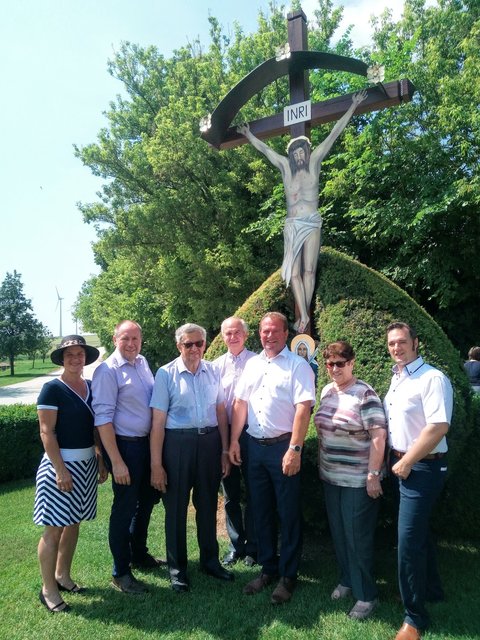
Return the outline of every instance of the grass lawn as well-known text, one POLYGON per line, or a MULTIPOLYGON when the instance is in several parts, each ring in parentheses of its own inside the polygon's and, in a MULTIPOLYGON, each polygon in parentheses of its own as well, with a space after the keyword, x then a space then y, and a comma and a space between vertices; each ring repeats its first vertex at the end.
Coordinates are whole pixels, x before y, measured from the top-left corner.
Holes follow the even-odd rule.
MULTIPOLYGON (((74 563, 74 579, 89 590, 83 595, 65 595, 65 599, 73 608, 68 614, 51 615, 40 604, 37 597, 41 585, 35 549, 42 529, 32 523, 33 480, 0 485, 1 560, 0 565, 1 602, 0 615, 0 638, 12 640, 75 640, 79 639, 118 640, 164 639, 223 640, 386 640, 393 638, 402 620, 402 608, 397 598, 395 551, 387 540, 379 540, 377 577, 380 585, 381 603, 373 619, 360 623, 352 621, 345 616, 353 601, 333 602, 328 595, 337 582, 334 558, 328 538, 306 540, 300 583, 290 604, 276 607, 269 603, 270 590, 255 596, 244 596, 241 589, 259 570, 238 565, 234 569, 236 579, 234 583, 221 583, 200 573, 193 518, 189 522, 190 575, 192 588, 189 594, 176 594, 170 589, 165 569, 136 573, 150 586, 150 593, 139 596, 126 596, 110 587, 111 560, 107 542, 108 519, 111 502, 110 481, 99 488, 98 518, 94 521, 82 524, 79 544, 74 563)), ((434 627, 424 635, 425 640, 480 640, 480 566, 478 545, 443 543, 440 549, 440 563, 445 581, 447 602, 430 606, 434 627)), ((163 528, 163 509, 161 505, 155 508, 150 530, 150 550, 157 556, 165 556, 163 528)), ((227 550, 226 536, 220 533, 221 555, 227 550)))
MULTIPOLYGON (((0 387, 6 386, 22 382, 26 382, 34 378, 47 375, 49 373, 58 369, 59 367, 51 362, 49 355, 43 364, 41 357, 36 359, 34 368, 32 368, 32 359, 21 357, 15 360, 15 375, 11 376, 9 367, 3 371, 0 370, 0 387)), ((2 359, 2 363, 8 361, 2 359)))

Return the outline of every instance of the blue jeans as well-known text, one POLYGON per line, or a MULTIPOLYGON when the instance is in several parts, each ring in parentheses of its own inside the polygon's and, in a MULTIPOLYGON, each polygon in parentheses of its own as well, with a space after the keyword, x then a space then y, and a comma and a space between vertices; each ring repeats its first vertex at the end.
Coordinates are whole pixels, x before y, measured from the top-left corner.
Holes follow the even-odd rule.
POLYGON ((265 574, 295 579, 297 576, 302 544, 301 473, 291 476, 284 475, 282 469, 282 461, 289 445, 289 440, 266 446, 258 443, 249 436, 248 447, 248 477, 255 528, 257 536, 257 561, 265 574), (277 555, 278 530, 277 521, 280 527, 280 555, 277 555))
POLYGON ((340 569, 340 584, 351 588, 355 599, 368 602, 377 598, 378 592, 373 571, 375 530, 380 501, 369 497, 365 487, 357 488, 338 486, 323 481, 324 495, 328 519, 336 556, 340 569))
MULTIPOLYGON (((131 573, 130 564, 133 558, 141 559, 147 552, 147 537, 150 518, 154 505, 158 501, 159 495, 150 484, 150 450, 149 439, 146 437, 136 441, 125 441, 117 438, 117 445, 120 453, 129 471, 131 482, 130 486, 117 484, 112 477, 112 486, 114 498, 111 511, 109 527, 109 544, 113 559, 113 568, 112 575, 118 577, 131 573)), ((107 457, 107 465, 110 470, 110 462, 107 457)))
MULTIPOLYGON (((425 607, 426 600, 443 600, 443 590, 437 567, 436 550, 436 543, 429 526, 430 516, 434 505, 444 486, 447 468, 446 458, 428 460, 424 459, 415 464, 406 480, 398 480, 399 500, 398 529, 398 571, 400 592, 405 609, 404 621, 420 630, 427 629, 431 620, 425 607)), ((391 463, 395 463, 396 459, 392 456, 391 463)))
POLYGON ((242 463, 240 467, 232 465, 229 475, 222 480, 227 530, 231 542, 230 549, 234 551, 241 557, 248 555, 256 558, 257 552, 255 531, 251 503, 250 493, 248 489, 248 435, 244 428, 239 440, 242 463), (244 510, 242 506, 242 476, 245 483, 245 490, 246 496, 244 510))

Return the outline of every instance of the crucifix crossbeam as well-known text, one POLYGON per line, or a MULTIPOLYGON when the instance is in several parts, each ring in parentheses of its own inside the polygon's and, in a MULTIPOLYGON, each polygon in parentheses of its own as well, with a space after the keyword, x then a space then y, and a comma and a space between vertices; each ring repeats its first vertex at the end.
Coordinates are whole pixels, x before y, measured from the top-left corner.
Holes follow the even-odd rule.
MULTIPOLYGON (((415 90, 413 84, 407 79, 382 84, 382 88, 376 86, 367 89, 367 99, 356 109, 356 115, 395 106, 410 101, 415 90)), ((345 113, 351 103, 353 94, 351 93, 321 102, 312 104, 310 125, 314 126, 337 120, 345 113)), ((250 122, 250 128, 253 134, 259 138, 264 139, 288 133, 291 127, 284 124, 283 113, 273 115, 250 122)), ((228 149, 248 143, 244 136, 238 133, 235 126, 227 129, 223 136, 222 142, 215 146, 221 150, 228 149)), ((201 136, 208 140, 207 136, 201 136)))
MULTIPOLYGON (((292 105, 309 99, 308 69, 324 68, 367 76, 368 66, 363 62, 356 59, 320 52, 307 50, 307 34, 305 14, 301 10, 288 15, 289 52, 278 58, 272 58, 263 63, 246 76, 227 94, 214 111, 209 121, 202 129, 202 138, 215 148, 222 150, 245 144, 247 140, 230 125, 239 111, 248 100, 278 78, 288 75, 290 87, 290 101, 292 105)), ((308 135, 312 126, 337 120, 346 112, 351 103, 352 93, 323 101, 311 105, 311 117, 308 122, 285 125, 282 113, 277 114, 250 122, 251 131, 259 138, 264 139, 290 132, 291 136, 308 135)), ((360 114, 398 105, 411 100, 415 89, 412 83, 406 79, 375 85, 367 90, 367 98, 358 108, 356 113, 360 114)))

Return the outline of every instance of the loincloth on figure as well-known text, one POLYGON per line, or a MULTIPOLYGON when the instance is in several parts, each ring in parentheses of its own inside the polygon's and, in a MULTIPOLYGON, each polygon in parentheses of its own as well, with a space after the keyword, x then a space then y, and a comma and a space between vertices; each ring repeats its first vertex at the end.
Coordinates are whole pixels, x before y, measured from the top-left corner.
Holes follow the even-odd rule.
POLYGON ((286 219, 284 227, 284 256, 281 269, 281 274, 287 286, 290 282, 294 262, 308 237, 316 230, 321 230, 322 219, 318 211, 308 215, 299 217, 290 217, 286 219))

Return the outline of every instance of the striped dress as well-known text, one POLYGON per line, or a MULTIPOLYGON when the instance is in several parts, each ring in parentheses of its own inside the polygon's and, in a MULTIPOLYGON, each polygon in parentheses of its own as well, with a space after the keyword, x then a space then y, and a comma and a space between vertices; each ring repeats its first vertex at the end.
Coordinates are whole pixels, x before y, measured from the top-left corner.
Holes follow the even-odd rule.
POLYGON ((73 479, 73 488, 71 492, 60 491, 57 487, 55 469, 45 452, 36 475, 36 488, 33 519, 36 524, 54 526, 68 526, 84 520, 90 520, 96 517, 97 493, 97 463, 95 454, 93 434, 93 413, 91 409, 91 395, 89 382, 87 396, 84 400, 58 378, 44 385, 38 399, 37 408, 57 411, 55 431, 63 460, 73 479))
POLYGON ((321 479, 333 485, 355 488, 365 487, 367 475, 371 441, 368 429, 386 429, 386 421, 382 404, 376 392, 367 384, 357 379, 352 385, 342 391, 335 390, 333 383, 326 385, 322 391, 320 405, 314 419, 319 439, 319 466, 321 479))

